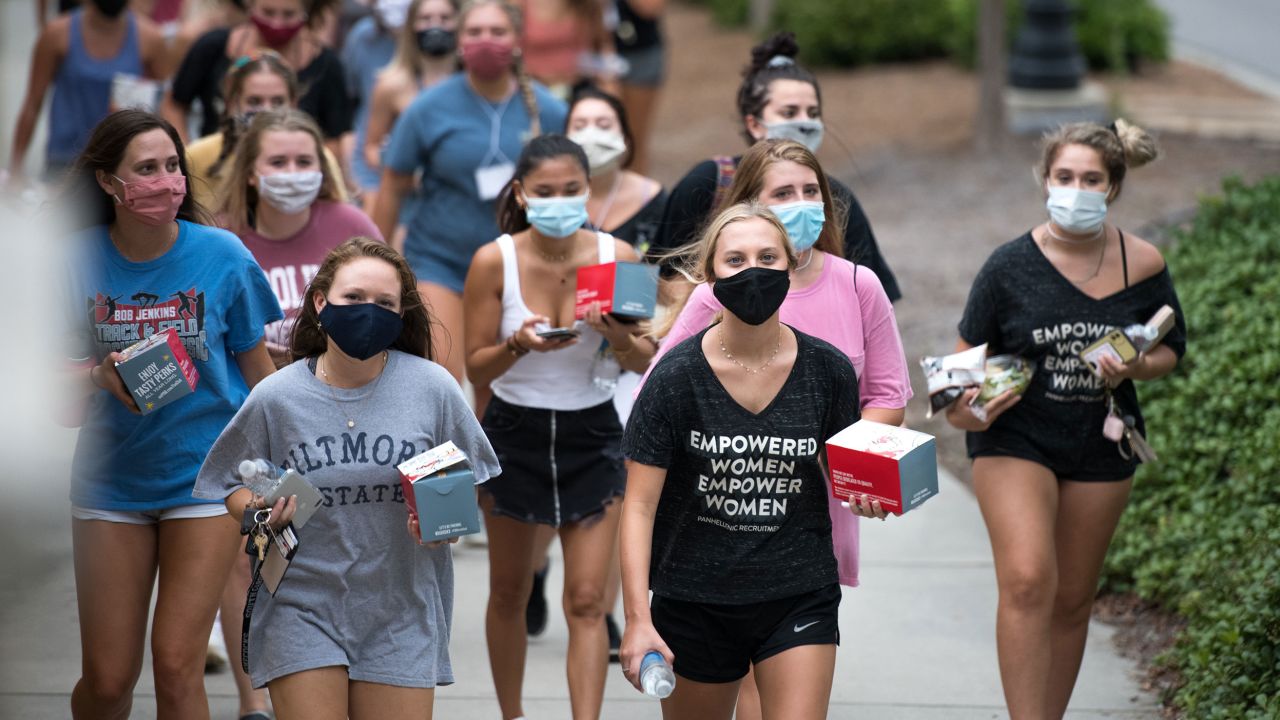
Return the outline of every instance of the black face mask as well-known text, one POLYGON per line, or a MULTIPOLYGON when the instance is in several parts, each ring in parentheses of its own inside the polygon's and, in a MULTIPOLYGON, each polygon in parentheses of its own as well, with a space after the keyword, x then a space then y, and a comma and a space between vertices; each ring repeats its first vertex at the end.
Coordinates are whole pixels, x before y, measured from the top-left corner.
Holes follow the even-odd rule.
POLYGON ((717 279, 713 285, 713 294, 727 310, 740 320, 751 325, 760 325, 776 313, 785 299, 790 287, 789 273, 784 270, 776 270, 753 266, 728 277, 717 279))
POLYGON ((109 18, 114 18, 120 15, 124 10, 127 4, 127 0, 93 0, 93 3, 100 13, 109 18))
POLYGON ((441 57, 452 53, 456 46, 456 33, 438 27, 434 27, 421 31, 417 31, 416 36, 420 50, 427 55, 434 57, 441 57))
POLYGON ((399 338, 403 325, 403 319, 399 314, 372 303, 340 305, 328 302, 318 315, 321 327, 343 353, 357 360, 366 360, 380 353, 392 345, 399 338))

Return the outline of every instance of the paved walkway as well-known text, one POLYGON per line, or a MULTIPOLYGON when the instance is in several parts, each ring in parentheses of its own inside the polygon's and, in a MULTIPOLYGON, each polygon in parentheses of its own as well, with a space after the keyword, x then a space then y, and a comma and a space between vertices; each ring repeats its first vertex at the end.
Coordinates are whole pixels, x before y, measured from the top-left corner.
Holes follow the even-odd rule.
MULTIPOLYGON (((846 591, 840 614, 844 640, 839 652, 830 717, 887 720, 966 720, 1004 717, 994 645, 995 583, 986 536, 973 494, 951 476, 942 477, 942 494, 905 518, 863 524, 863 587, 846 591)), ((0 590, 0 659, 0 717, 45 720, 68 717, 68 695, 79 673, 79 645, 67 519, 43 527, 55 544, 43 548, 17 583, 8 577, 0 590)), ((456 549, 457 591, 452 651, 458 683, 437 692, 436 718, 498 719, 488 668, 483 633, 483 613, 487 592, 487 549, 463 544, 456 549)), ((1116 656, 1107 626, 1093 624, 1087 654, 1069 719, 1157 717, 1155 699, 1138 691, 1132 664, 1116 656)), ((547 633, 530 644, 526 710, 533 719, 569 717, 564 671, 566 632, 563 617, 553 614, 547 633)), ((603 718, 659 718, 657 704, 627 686, 615 664, 609 675, 603 718)), ((228 673, 207 677, 215 720, 235 718, 235 695, 228 673)), ((148 666, 138 687, 134 718, 154 718, 153 687, 148 666)), ((554 562, 549 588, 561 587, 554 562)))

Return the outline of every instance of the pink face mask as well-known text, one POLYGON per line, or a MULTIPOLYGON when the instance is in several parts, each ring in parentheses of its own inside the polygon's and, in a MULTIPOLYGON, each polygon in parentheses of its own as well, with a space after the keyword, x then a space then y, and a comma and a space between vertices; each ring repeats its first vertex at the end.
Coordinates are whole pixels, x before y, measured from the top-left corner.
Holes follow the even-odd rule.
POLYGON ((250 14, 250 19, 256 28, 263 41, 272 48, 280 48, 289 43, 305 25, 305 20, 299 20, 294 23, 285 25, 275 25, 255 15, 250 14))
POLYGON ((140 221, 148 225, 159 226, 173 222, 187 193, 185 175, 166 175, 128 183, 116 176, 112 176, 123 186, 123 200, 120 194, 115 194, 116 202, 140 221))
POLYGON ((493 80, 499 78, 510 71, 513 65, 513 47, 507 44, 490 40, 467 40, 460 45, 464 65, 475 77, 481 80, 493 80))

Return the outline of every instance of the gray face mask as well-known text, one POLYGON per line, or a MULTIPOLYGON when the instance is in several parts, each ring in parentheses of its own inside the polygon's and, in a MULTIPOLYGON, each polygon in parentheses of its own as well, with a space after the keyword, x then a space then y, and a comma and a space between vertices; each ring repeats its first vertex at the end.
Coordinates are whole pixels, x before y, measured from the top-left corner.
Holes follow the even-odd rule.
POLYGON ((766 130, 766 139, 783 139, 796 141, 806 146, 811 152, 816 153, 822 142, 824 134, 824 126, 821 120, 793 120, 784 122, 762 123, 766 130))

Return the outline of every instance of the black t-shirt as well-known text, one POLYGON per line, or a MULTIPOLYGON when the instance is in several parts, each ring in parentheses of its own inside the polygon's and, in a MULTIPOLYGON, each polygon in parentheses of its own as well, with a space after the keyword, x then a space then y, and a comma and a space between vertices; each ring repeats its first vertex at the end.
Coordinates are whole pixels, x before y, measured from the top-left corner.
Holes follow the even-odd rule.
MULTIPOLYGON (((642 256, 653 242, 660 224, 667 197, 665 190, 661 190, 633 215, 621 224, 612 230, 607 231, 610 235, 631 245, 636 248, 638 253, 642 256)), ((597 229, 592 224, 587 227, 597 229)))
MULTIPOLYGON (((987 432, 966 434, 970 454, 998 448, 1004 434, 1023 435, 1059 457, 1078 457, 1104 448, 1097 459, 1085 458, 1083 468, 1103 474, 1120 465, 1130 465, 1101 434, 1106 413, 1105 384, 1079 357, 1080 351, 1113 330, 1146 321, 1164 304, 1175 309, 1176 325, 1162 340, 1181 358, 1186 348, 1186 325, 1168 269, 1097 301, 1081 291, 1055 268, 1028 233, 996 249, 975 278, 959 327, 960 338, 973 345, 989 343, 988 355, 1011 354, 1036 362, 1036 371, 1021 400, 997 418, 987 432)), ((1121 410, 1135 417, 1140 432, 1144 430, 1134 382, 1126 380, 1112 391, 1121 410)))
POLYGON ((623 452, 630 460, 668 470, 654 521, 650 582, 654 594, 677 600, 718 604, 747 604, 803 593, 838 582, 828 510, 828 486, 824 470, 825 440, 859 419, 857 379, 848 358, 830 344, 795 330, 799 352, 789 376, 771 404, 754 416, 729 396, 700 349, 705 330, 671 350, 652 371, 635 404, 624 434, 623 452))
MULTIPOLYGON (((209 135, 219 131, 219 122, 224 106, 222 95, 224 78, 232 62, 227 55, 231 29, 219 28, 208 32, 198 38, 186 55, 172 82, 172 96, 178 104, 189 106, 199 97, 202 107, 200 135, 209 135)), ((314 117, 326 139, 336 138, 352 129, 352 116, 341 62, 336 53, 326 47, 298 75, 300 87, 299 109, 314 117)))
POLYGON ((618 24, 614 32, 615 45, 619 53, 624 54, 663 45, 663 40, 659 20, 639 16, 626 0, 617 0, 616 5, 618 16, 618 24))
MULTIPOLYGON (((716 160, 707 160, 695 166, 675 187, 670 194, 660 228, 649 250, 650 257, 673 250, 696 240, 710 217, 715 201, 720 172, 716 160)), ((895 277, 883 257, 864 211, 850 189, 838 180, 828 175, 833 199, 839 206, 847 209, 844 243, 844 255, 846 259, 871 269, 877 276, 891 302, 901 300, 901 293, 895 277)), ((735 167, 740 160, 740 156, 733 159, 735 167)))

